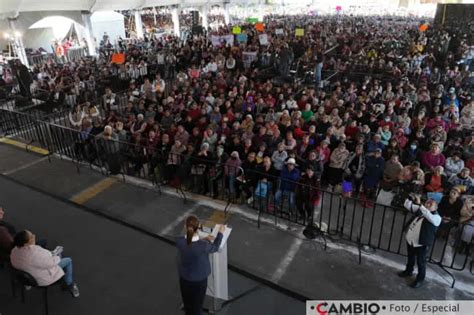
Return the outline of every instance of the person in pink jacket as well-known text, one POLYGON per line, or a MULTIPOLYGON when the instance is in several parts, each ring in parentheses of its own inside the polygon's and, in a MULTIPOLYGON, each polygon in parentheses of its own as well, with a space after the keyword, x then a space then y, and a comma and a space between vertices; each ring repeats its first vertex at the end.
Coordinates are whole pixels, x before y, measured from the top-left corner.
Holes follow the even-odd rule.
POLYGON ((79 291, 78 287, 73 280, 73 271, 71 258, 62 258, 57 254, 36 245, 36 236, 27 230, 16 233, 14 240, 14 246, 10 256, 11 263, 14 268, 28 273, 36 280, 39 286, 47 286, 52 284, 64 277, 64 281, 71 294, 75 297, 79 297, 79 291))
POLYGON ((438 144, 432 144, 431 146, 431 150, 427 152, 425 152, 422 156, 422 164, 425 170, 434 171, 434 168, 438 166, 444 166, 446 160, 444 155, 441 152, 440 148, 438 144))

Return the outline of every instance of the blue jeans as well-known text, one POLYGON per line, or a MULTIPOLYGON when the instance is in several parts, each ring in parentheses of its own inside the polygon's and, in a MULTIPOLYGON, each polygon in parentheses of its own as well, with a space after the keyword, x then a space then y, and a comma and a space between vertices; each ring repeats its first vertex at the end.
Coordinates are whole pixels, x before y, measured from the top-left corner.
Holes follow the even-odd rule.
POLYGON ((235 181, 236 183, 236 176, 234 175, 229 175, 228 178, 229 187, 229 191, 232 195, 233 194, 236 192, 235 181))
POLYGON ((318 63, 316 64, 315 73, 315 81, 318 86, 322 79, 322 71, 323 63, 318 63))
POLYGON ((73 284, 73 272, 72 259, 70 258, 62 258, 58 265, 65 271, 64 279, 65 282, 68 286, 73 284))
POLYGON ((275 204, 278 208, 279 207, 282 205, 280 204, 282 195, 284 196, 288 196, 289 200, 289 207, 291 210, 294 206, 295 204, 295 192, 291 191, 283 191, 279 189, 276 193, 275 196, 275 204))
POLYGON ((279 65, 279 69, 280 75, 285 76, 287 76, 289 71, 289 68, 290 66, 288 62, 281 62, 279 65))

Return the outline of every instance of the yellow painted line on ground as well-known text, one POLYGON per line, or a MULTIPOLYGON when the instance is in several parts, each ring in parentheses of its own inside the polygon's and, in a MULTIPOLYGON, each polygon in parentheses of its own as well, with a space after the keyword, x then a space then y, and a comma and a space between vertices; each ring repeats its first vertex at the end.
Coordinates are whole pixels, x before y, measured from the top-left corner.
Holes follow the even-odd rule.
POLYGON ((72 197, 71 200, 72 201, 78 204, 83 204, 97 195, 102 192, 109 188, 115 183, 118 181, 114 178, 109 177, 102 180, 79 193, 72 197))
POLYGON ((1 139, 0 137, 0 143, 2 143, 14 146, 20 148, 25 149, 29 151, 43 155, 48 155, 49 151, 45 149, 36 146, 28 145, 22 142, 17 141, 9 138, 2 137, 1 139))
POLYGON ((213 224, 213 225, 218 224, 224 224, 229 218, 230 217, 230 213, 227 214, 227 217, 225 216, 224 211, 218 210, 214 210, 211 216, 206 219, 205 221, 206 221, 213 224))

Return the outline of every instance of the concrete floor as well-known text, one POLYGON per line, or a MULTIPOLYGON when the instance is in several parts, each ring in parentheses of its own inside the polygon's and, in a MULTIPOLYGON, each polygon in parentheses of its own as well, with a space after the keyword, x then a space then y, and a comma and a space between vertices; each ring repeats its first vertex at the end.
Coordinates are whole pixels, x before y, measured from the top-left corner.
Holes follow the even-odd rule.
MULTIPOLYGON (((320 243, 303 239, 300 226, 290 226, 292 231, 287 231, 283 221, 276 227, 269 218, 258 230, 253 210, 233 207, 226 221, 234 228, 229 243, 229 258, 230 268, 250 275, 255 279, 270 286, 280 292, 285 292, 300 299, 307 297, 313 299, 474 299, 473 276, 465 272, 456 274, 458 281, 455 289, 448 288, 449 278, 436 267, 430 265, 426 287, 420 290, 412 290, 394 274, 404 266, 404 257, 376 252, 373 256, 364 254, 362 265, 358 264, 356 248, 343 242, 330 242, 328 250, 324 251, 320 243)), ((120 229, 151 233, 169 240, 181 234, 182 220, 191 213, 198 215, 201 219, 221 220, 222 205, 202 198, 183 204, 182 200, 171 194, 160 194, 118 180, 104 184, 104 178, 101 174, 86 168, 80 168, 79 174, 72 163, 52 157, 52 162, 39 156, 5 145, 0 145, 0 170, 17 183, 9 185, 26 185, 45 194, 52 195, 56 201, 67 201, 59 209, 69 207, 71 212, 93 211, 129 225, 120 229), (82 202, 80 208, 73 206, 69 200, 79 197, 82 202)), ((44 230, 55 234, 51 239, 66 240, 77 237, 77 232, 73 229, 87 227, 85 234, 92 234, 105 242, 99 248, 109 248, 111 242, 119 243, 123 249, 122 234, 102 240, 102 234, 111 235, 108 225, 118 225, 109 220, 83 212, 84 220, 82 226, 55 230, 59 221, 54 213, 48 222, 42 222, 44 230)), ((303 314, 303 304, 280 293, 281 299, 266 293, 269 287, 254 292, 238 302, 252 307, 252 296, 257 296, 275 306, 288 299, 293 303, 282 303, 293 311, 281 314, 303 314), (301 311, 294 311, 301 307, 301 311)), ((137 243, 131 242, 133 248, 127 257, 118 256, 119 262, 116 267, 113 253, 108 267, 114 270, 127 268, 129 264, 120 264, 121 260, 132 260, 149 254, 149 249, 141 240, 137 243)), ((17 202, 27 209, 41 204, 40 214, 45 206, 51 211, 61 211, 30 200, 31 190, 25 189, 24 194, 15 196, 18 201, 9 200, 14 196, 6 195, 10 203, 17 202)), ((162 251, 158 259, 149 259, 152 266, 156 260, 164 263, 158 268, 168 276, 175 266, 166 264, 167 259, 174 260, 173 248, 167 245, 170 252, 162 251)), ((75 250, 82 256, 90 250, 79 243, 75 250)), ((279 308, 257 308, 269 314, 279 314, 279 308)), ((121 296, 110 292, 111 301, 121 296)), ((136 284, 130 279, 125 280, 126 286, 136 284)), ((241 278, 246 281, 253 281, 234 274, 235 279, 241 278)), ((4 202, 4 188, 0 200, 4 202)), ((255 301, 254 308, 262 303, 255 301)), ((139 287, 146 284, 136 283, 139 287)), ((164 298, 169 303, 173 300, 164 298)), ((241 282, 235 280, 235 285, 241 282)))
MULTIPOLYGON (((74 265, 74 277, 80 287, 81 295, 78 299, 73 299, 70 295, 56 288, 50 289, 50 314, 125 314, 182 314, 179 308, 181 301, 175 264, 176 254, 173 246, 156 238, 84 211, 79 208, 0 177, 0 200, 7 213, 5 220, 15 224, 18 229, 28 229, 48 240, 48 246, 54 247, 59 244, 65 247, 64 256, 72 257, 74 265)), ((223 309, 219 314, 261 314, 265 311, 269 314, 304 314, 304 303, 294 299, 234 272, 229 272, 230 294, 234 297, 254 289, 256 289, 223 309)), ((27 291, 26 303, 22 304, 19 298, 12 299, 7 270, 0 270, 0 314, 4 315, 43 314, 43 304, 41 292, 36 290, 27 291)))

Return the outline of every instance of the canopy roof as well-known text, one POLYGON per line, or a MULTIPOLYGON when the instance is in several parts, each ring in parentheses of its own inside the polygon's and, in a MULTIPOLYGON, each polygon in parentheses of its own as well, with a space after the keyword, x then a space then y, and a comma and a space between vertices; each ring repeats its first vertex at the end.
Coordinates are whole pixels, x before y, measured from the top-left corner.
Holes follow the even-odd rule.
POLYGON ((213 4, 227 2, 222 0, 144 0, 0 0, 0 17, 12 17, 21 12, 46 11, 91 11, 91 12, 103 10, 123 10, 134 9, 157 6, 164 6, 176 4, 180 4, 184 6, 193 6, 205 4, 213 4))
MULTIPOLYGON (((107 10, 124 10, 135 9, 158 6, 165 6, 179 4, 184 7, 197 6, 205 4, 215 4, 232 2, 241 3, 247 3, 252 0, 0 0, 0 19, 10 17, 14 17, 21 12, 67 11, 89 11, 93 12, 107 10)), ((472 3, 473 0, 415 0, 415 3, 472 3)), ((359 0, 341 0, 344 4, 351 3, 359 3, 359 0)), ((331 2, 331 0, 321 0, 320 2, 331 2)), ((379 0, 375 0, 374 3, 383 1, 379 0)), ((390 0, 397 2, 399 0, 390 0)))

